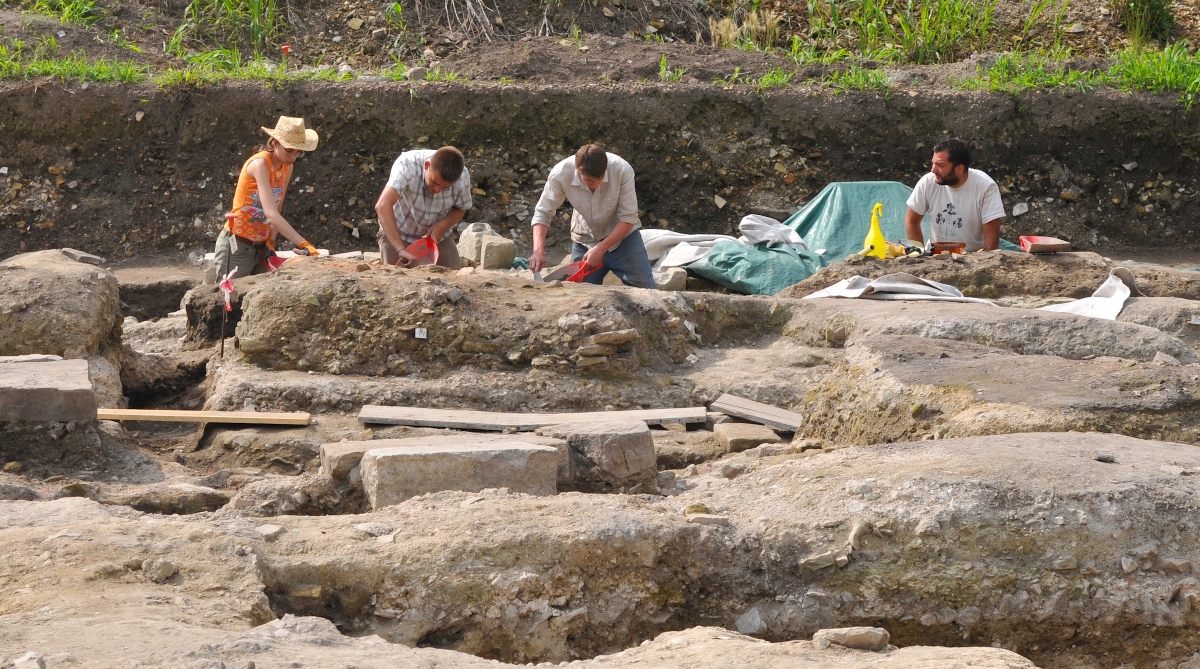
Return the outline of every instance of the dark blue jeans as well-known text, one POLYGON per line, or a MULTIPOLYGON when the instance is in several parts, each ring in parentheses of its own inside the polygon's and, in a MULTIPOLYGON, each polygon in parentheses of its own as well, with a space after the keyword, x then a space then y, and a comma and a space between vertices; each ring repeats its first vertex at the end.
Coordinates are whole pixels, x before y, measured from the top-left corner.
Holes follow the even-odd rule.
MULTIPOLYGON (((600 285, 608 272, 612 272, 627 285, 644 288, 654 289, 658 287, 653 278, 651 266, 639 232, 635 230, 623 239, 617 248, 611 250, 604 255, 601 269, 583 279, 583 282, 600 285)), ((572 262, 580 261, 590 248, 578 242, 572 242, 572 262)))

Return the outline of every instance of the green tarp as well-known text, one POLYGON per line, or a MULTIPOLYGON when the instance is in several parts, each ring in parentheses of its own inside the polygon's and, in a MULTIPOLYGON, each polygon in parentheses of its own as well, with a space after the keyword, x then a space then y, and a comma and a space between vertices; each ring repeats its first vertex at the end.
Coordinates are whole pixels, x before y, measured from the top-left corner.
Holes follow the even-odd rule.
MULTIPOLYGON (((840 182, 831 184, 783 223, 797 231, 809 246, 809 251, 796 251, 786 247, 768 248, 764 246, 747 247, 731 242, 720 242, 703 258, 687 266, 689 272, 741 293, 772 295, 810 276, 826 265, 843 260, 847 255, 860 251, 870 226, 871 212, 876 202, 884 204, 880 225, 885 238, 891 241, 906 238, 904 223, 910 187, 897 182, 840 182)), ((1017 246, 1002 240, 1001 249, 1018 250, 1017 246)), ((928 240, 929 226, 927 218, 922 224, 923 234, 928 240)))

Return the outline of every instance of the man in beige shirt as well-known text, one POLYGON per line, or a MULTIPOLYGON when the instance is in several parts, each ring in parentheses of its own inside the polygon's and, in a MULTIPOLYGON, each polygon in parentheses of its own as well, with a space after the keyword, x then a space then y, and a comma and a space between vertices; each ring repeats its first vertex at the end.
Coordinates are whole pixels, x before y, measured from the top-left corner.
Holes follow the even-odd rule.
POLYGON ((583 279, 587 283, 600 284, 610 270, 627 285, 645 288, 656 288, 646 250, 637 231, 640 226, 634 182, 634 172, 629 163, 615 154, 607 153, 601 144, 589 144, 579 149, 575 156, 561 161, 551 170, 533 217, 533 252, 529 260, 531 269, 539 272, 545 265, 545 243, 548 227, 556 210, 568 199, 574 210, 571 224, 572 262, 583 260, 588 269, 600 268, 583 279))

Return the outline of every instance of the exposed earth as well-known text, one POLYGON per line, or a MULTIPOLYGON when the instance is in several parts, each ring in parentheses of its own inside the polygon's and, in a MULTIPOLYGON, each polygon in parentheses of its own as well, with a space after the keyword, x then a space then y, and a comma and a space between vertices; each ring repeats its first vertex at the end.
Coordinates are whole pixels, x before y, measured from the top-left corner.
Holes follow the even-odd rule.
MULTIPOLYGON (((1131 38, 1117 8, 1101 0, 1057 3, 996 2, 988 37, 928 66, 865 57, 850 31, 822 33, 826 3, 735 4, 656 0, 281 3, 263 36, 213 19, 211 2, 98 0, 77 21, 58 20, 69 3, 0 3, 0 65, 32 56, 130 62, 144 69, 141 84, 2 74, 0 113, 0 410, 12 401, 7 356, 50 355, 83 362, 99 408, 312 413, 308 426, 92 420, 0 422, 0 669, 120 668, 207 669, 541 666, 602 667, 1200 669, 1200 547, 1196 543, 1200 464, 1200 136, 1196 112, 1179 94, 1067 88, 1008 94, 963 85, 1010 50, 1056 50, 1063 71, 1103 71, 1131 38), (746 213, 785 219, 833 181, 893 180, 912 186, 927 169, 934 142, 961 136, 1000 187, 1008 217, 1001 236, 1052 235, 1072 242, 1073 252, 1044 256, 1005 251, 884 261, 850 255, 772 297, 740 295, 691 275, 680 292, 535 281, 530 271, 384 267, 368 254, 376 249, 375 200, 399 151, 453 144, 465 150, 475 195, 464 223, 485 222, 529 255, 531 214, 551 166, 596 139, 632 163, 644 227, 735 235, 746 213), (229 307, 204 271, 242 163, 279 115, 304 116, 322 143, 297 163, 284 214, 306 238, 344 258, 289 259, 278 272, 237 279, 229 307), (380 424, 358 419, 364 405, 545 414, 699 407, 702 423, 561 420, 527 432, 380 424), (846 278, 901 272, 948 284, 993 304, 806 298, 846 278), (1039 309, 1090 296, 1118 267, 1132 271, 1139 289, 1112 321, 1039 309), (755 13, 778 21, 774 47, 717 48, 711 21, 755 13), (798 426, 776 429, 708 408, 725 393, 800 414, 798 426), (259 74, 167 83, 162 74, 237 57, 259 74), (836 83, 865 72, 878 77, 872 91, 836 83), (763 86, 770 73, 792 75, 787 85, 763 86), (62 247, 102 256, 76 261, 62 247)), ((1200 9, 1178 2, 1170 41, 1200 38, 1200 9)), ((550 226, 550 262, 568 252, 569 208, 550 226)))

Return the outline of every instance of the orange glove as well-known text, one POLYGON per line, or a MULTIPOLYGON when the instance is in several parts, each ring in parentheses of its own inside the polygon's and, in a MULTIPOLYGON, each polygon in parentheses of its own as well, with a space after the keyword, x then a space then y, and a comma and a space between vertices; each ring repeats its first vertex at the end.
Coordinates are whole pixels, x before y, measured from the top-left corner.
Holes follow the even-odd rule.
POLYGON ((295 252, 299 255, 308 255, 314 257, 319 255, 317 248, 307 241, 299 245, 295 252))

